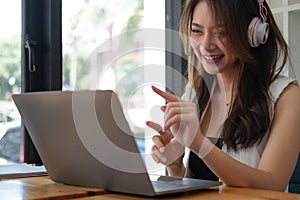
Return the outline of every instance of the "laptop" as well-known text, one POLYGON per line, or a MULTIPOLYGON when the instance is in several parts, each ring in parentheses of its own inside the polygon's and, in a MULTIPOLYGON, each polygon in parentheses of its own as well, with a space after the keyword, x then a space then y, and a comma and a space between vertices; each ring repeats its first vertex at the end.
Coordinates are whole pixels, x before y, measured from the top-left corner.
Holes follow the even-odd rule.
POLYGON ((17 94, 12 96, 15 103, 21 115, 23 121, 48 173, 50 178, 55 182, 71 185, 99 188, 114 192, 151 196, 161 195, 207 188, 214 186, 220 185, 220 182, 214 181, 175 177, 153 176, 148 174, 145 163, 136 143, 124 114, 119 100, 116 94, 110 90, 89 90, 85 91, 59 91, 37 92, 17 94))

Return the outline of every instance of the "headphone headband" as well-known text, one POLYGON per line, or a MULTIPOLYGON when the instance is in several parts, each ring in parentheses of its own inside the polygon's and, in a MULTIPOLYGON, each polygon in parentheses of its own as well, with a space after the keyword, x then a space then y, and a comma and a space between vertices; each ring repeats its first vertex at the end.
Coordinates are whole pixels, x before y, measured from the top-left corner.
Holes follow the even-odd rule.
POLYGON ((268 13, 267 9, 264 5, 264 0, 258 0, 259 7, 260 15, 264 23, 265 22, 267 21, 267 17, 268 13))
POLYGON ((260 44, 264 44, 267 42, 269 34, 269 24, 266 22, 267 20, 268 11, 265 5, 264 4, 265 1, 263 0, 257 0, 259 7, 260 18, 258 17, 254 17, 251 21, 248 27, 248 40, 251 47, 256 47, 260 45, 260 44))

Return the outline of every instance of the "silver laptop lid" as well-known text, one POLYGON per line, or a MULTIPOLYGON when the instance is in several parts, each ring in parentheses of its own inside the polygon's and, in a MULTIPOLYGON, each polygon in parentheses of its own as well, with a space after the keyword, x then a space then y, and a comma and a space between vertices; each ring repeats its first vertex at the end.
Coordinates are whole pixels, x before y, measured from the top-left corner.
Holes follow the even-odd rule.
POLYGON ((95 91, 78 91, 74 92, 66 91, 28 93, 13 95, 13 98, 37 150, 49 174, 50 178, 54 181, 73 185, 102 188, 109 190, 130 193, 148 195, 153 195, 154 192, 143 161, 139 153, 128 124, 124 116, 121 105, 117 97, 113 91, 103 90, 95 91))

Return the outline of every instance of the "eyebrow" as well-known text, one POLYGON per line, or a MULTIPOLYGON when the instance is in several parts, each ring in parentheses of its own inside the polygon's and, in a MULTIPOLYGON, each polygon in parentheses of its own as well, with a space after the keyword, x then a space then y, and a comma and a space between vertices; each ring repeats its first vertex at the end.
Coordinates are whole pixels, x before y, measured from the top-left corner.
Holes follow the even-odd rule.
MULTIPOLYGON (((201 28, 205 28, 203 26, 195 22, 192 22, 192 26, 195 26, 201 28)), ((219 25, 212 27, 215 28, 225 28, 225 25, 223 24, 219 24, 219 25)))
POLYGON ((192 21, 192 26, 196 26, 200 28, 203 28, 203 26, 197 23, 193 22, 192 21))

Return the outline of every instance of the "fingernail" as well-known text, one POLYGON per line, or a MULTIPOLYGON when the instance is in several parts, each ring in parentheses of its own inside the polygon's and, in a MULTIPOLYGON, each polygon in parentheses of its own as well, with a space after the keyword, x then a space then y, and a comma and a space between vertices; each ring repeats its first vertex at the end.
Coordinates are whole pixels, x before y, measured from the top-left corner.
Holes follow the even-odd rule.
POLYGON ((160 147, 159 150, 162 154, 163 153, 165 152, 165 148, 164 147, 160 147))
POLYGON ((146 121, 146 125, 149 125, 150 123, 150 121, 146 121))
POLYGON ((166 106, 161 106, 161 110, 164 112, 166 110, 166 106))

